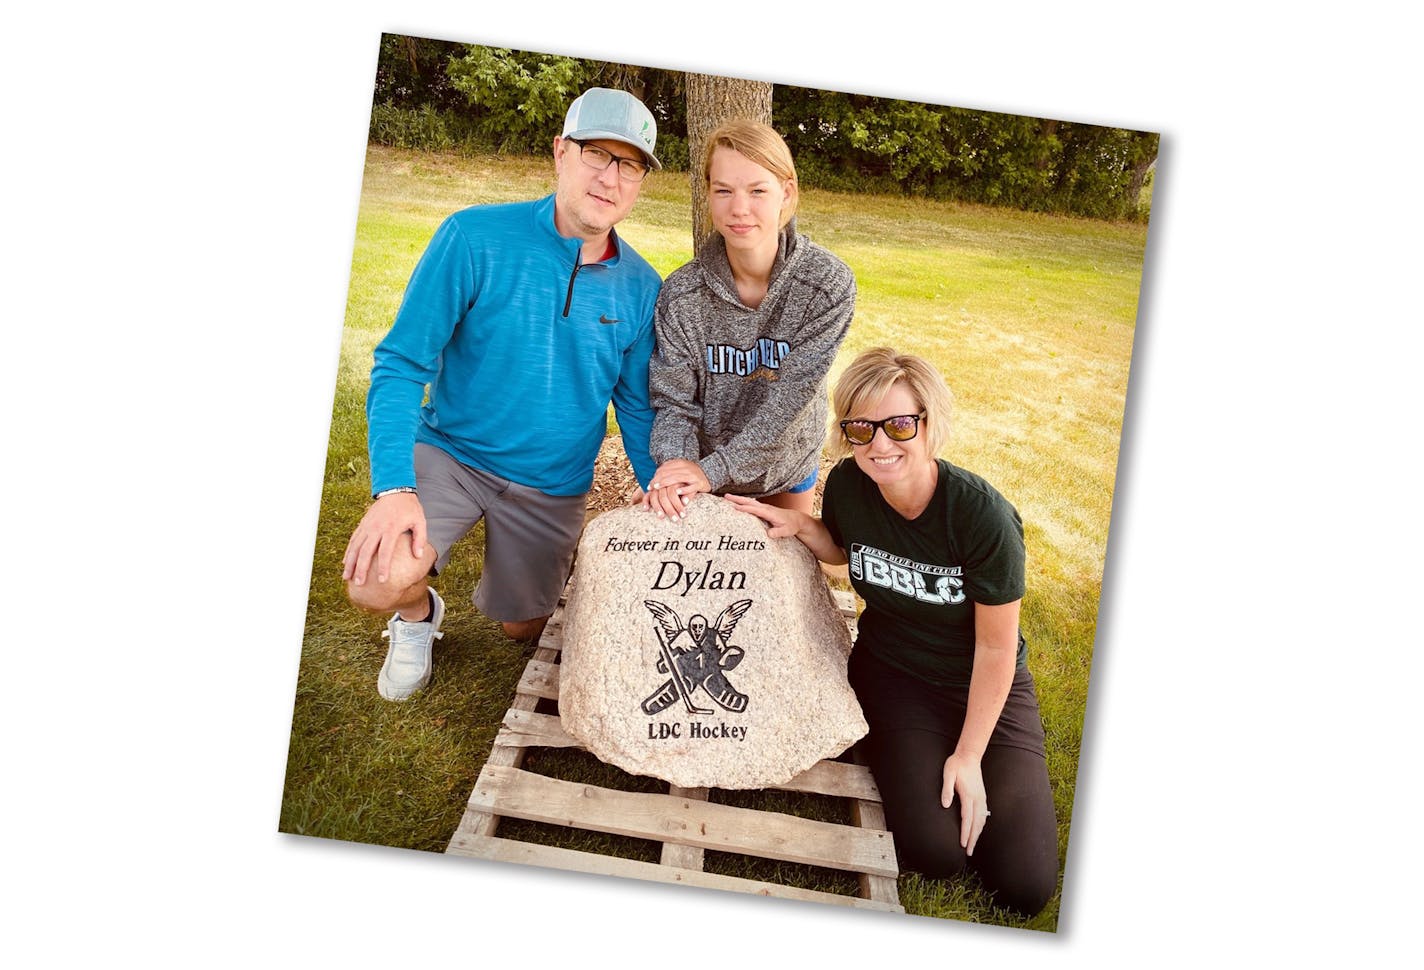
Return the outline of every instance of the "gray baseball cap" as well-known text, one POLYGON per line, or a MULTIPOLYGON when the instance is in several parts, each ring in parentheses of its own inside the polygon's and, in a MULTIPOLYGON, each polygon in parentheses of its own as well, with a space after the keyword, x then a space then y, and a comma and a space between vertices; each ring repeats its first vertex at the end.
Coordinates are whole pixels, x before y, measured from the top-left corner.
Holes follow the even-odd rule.
POLYGON ((562 137, 580 140, 611 139, 627 144, 641 151, 655 170, 662 170, 662 165, 653 153, 656 141, 656 123, 652 115, 639 99, 624 91, 596 87, 588 90, 574 100, 567 111, 562 137))

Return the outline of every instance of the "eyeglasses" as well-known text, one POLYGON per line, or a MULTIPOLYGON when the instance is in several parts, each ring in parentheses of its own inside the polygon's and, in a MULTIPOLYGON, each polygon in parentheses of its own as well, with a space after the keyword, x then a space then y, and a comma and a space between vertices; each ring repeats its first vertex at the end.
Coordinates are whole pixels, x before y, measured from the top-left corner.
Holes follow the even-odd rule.
POLYGON ((585 165, 600 172, 606 169, 611 162, 616 161, 620 178, 630 182, 641 182, 650 170, 650 166, 638 159, 616 155, 598 146, 572 138, 567 139, 579 146, 581 159, 585 165))
POLYGON ((889 440, 899 442, 907 441, 916 437, 919 421, 927 416, 923 413, 888 417, 877 422, 863 419, 850 419, 839 422, 839 426, 846 440, 854 446, 863 446, 871 442, 877 429, 882 429, 889 440))

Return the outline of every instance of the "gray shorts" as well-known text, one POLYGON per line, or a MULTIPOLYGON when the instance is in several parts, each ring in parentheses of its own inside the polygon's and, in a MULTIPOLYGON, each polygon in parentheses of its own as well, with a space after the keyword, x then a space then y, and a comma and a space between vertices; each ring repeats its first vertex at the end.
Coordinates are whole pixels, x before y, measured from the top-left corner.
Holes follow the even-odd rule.
POLYGON ((586 496, 553 496, 463 464, 439 448, 417 442, 414 453, 418 493, 426 520, 428 540, 438 553, 432 572, 438 574, 449 560, 451 546, 470 531, 483 517, 485 524, 484 568, 473 598, 476 608, 498 622, 521 622, 551 615, 571 570, 576 546, 584 524, 586 496))

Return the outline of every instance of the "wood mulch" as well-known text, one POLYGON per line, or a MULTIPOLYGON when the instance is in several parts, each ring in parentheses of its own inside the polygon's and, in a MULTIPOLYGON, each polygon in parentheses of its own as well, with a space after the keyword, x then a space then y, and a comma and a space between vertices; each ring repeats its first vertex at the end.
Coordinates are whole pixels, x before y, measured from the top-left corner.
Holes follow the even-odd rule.
POLYGON ((621 435, 607 435, 595 463, 593 484, 588 494, 587 509, 587 519, 626 504, 628 493, 639 485, 623 450, 621 435))
MULTIPOLYGON (((607 435, 596 460, 593 484, 588 494, 587 519, 626 504, 626 495, 639 484, 623 451, 621 435, 607 435)), ((819 511, 825 478, 831 463, 823 457, 821 464, 821 472, 816 487, 815 509, 819 511)))

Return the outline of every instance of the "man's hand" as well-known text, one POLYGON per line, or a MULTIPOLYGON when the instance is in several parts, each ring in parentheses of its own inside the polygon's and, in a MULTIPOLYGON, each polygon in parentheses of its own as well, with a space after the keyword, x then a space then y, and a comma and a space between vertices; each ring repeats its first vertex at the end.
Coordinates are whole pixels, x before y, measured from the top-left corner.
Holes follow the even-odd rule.
POLYGON ((683 516, 685 507, 697 493, 710 491, 710 483, 699 465, 695 462, 684 459, 673 459, 659 466, 643 499, 643 505, 657 514, 659 518, 679 519, 683 516))
POLYGON ((377 499, 368 509, 349 541, 343 560, 343 579, 364 586, 374 560, 376 582, 385 583, 389 580, 390 565, 396 542, 406 531, 412 534, 412 552, 418 560, 423 554, 426 538, 426 522, 421 503, 415 493, 391 493, 377 499))

